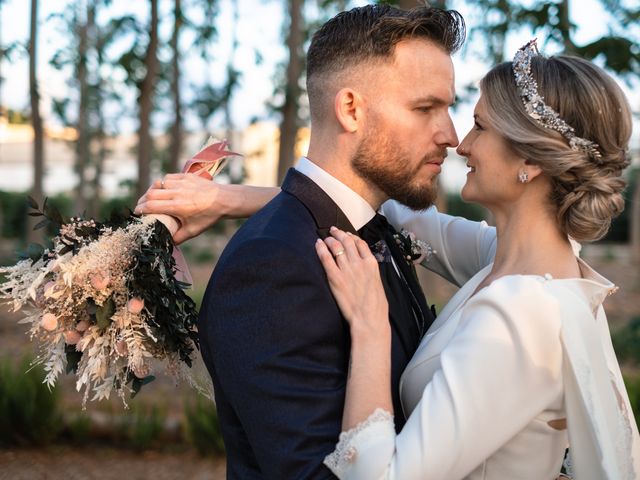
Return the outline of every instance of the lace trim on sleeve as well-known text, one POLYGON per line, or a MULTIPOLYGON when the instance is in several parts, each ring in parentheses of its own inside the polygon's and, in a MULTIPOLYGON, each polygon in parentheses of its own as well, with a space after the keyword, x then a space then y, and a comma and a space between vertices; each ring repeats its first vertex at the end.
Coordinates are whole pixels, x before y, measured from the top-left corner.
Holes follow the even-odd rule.
POLYGON ((390 412, 381 408, 377 408, 367 419, 359 423, 351 429, 340 434, 338 443, 334 451, 324 459, 324 463, 338 478, 343 478, 346 471, 357 458, 358 452, 355 445, 374 437, 380 435, 380 430, 371 427, 390 425, 392 431, 394 431, 393 416, 390 412))

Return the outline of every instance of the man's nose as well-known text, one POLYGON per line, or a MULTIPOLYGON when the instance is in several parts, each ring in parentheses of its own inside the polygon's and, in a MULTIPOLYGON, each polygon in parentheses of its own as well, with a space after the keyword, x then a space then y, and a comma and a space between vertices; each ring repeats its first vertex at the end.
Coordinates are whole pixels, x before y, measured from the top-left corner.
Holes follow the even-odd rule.
POLYGON ((443 122, 439 130, 435 140, 438 145, 451 148, 455 147, 459 144, 459 140, 452 121, 448 114, 446 118, 443 122))

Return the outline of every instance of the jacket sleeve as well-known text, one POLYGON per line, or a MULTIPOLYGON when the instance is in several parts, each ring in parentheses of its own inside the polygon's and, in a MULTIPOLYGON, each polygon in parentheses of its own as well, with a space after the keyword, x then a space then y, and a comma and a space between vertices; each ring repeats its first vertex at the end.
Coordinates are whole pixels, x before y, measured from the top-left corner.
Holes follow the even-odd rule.
POLYGON ((240 422, 264 478, 273 479, 308 479, 335 478, 322 463, 324 456, 331 451, 340 432, 349 348, 348 329, 331 294, 323 271, 312 244, 304 254, 300 245, 286 244, 276 239, 263 238, 244 242, 221 260, 213 275, 204 300, 200 323, 201 339, 215 366, 216 381, 240 422))
POLYGON ((396 436, 391 425, 378 412, 352 431, 341 434, 342 441, 328 461, 339 478, 363 480, 367 479, 438 480, 463 478, 523 429, 541 412, 562 394, 562 348, 560 340, 560 310, 556 299, 545 292, 541 279, 506 277, 495 282, 472 297, 464 309, 456 332, 441 353, 440 366, 424 389, 421 400, 411 414, 403 430, 396 436))
POLYGON ((479 271, 494 260, 496 245, 496 232, 494 227, 489 227, 485 221, 479 222, 471 221, 461 217, 456 217, 438 212, 436 208, 432 207, 424 211, 415 211, 394 201, 388 201, 383 205, 382 212, 396 229, 404 229, 413 233, 419 239, 430 245, 434 249, 434 254, 424 260, 422 266, 438 274, 456 285, 461 286, 479 271))

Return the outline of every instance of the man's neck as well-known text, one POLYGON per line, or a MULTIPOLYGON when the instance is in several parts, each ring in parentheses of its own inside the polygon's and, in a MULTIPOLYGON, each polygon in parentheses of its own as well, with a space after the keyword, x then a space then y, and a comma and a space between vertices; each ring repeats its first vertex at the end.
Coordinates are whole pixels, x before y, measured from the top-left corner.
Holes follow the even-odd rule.
POLYGON ((349 186, 325 170, 320 166, 306 158, 302 158, 297 164, 296 169, 307 176, 315 183, 330 197, 346 216, 353 227, 357 230, 363 226, 373 218, 375 214, 375 210, 367 200, 349 186))
POLYGON ((322 158, 317 159, 310 157, 306 157, 312 162, 318 166, 362 197, 376 212, 380 207, 388 198, 382 191, 356 173, 351 167, 351 163, 348 159, 322 158))

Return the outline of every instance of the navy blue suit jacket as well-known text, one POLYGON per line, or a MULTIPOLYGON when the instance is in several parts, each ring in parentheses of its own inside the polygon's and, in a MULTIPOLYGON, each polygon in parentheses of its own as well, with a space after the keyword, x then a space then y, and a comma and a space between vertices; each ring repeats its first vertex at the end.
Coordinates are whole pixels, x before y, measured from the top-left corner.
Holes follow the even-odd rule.
MULTIPOLYGON (((350 349, 349 329, 331 293, 314 245, 318 237, 325 237, 332 225, 354 233, 353 227, 335 203, 308 177, 291 169, 282 186, 282 192, 243 225, 230 241, 220 258, 208 284, 199 319, 199 331, 202 355, 214 382, 217 409, 227 452, 227 478, 232 479, 308 479, 335 478, 322 463, 325 456, 333 451, 340 433, 350 349)), ((398 428, 404 423, 398 396, 399 377, 414 351, 406 351, 397 334, 402 322, 395 321, 392 331, 392 388, 398 428)))

